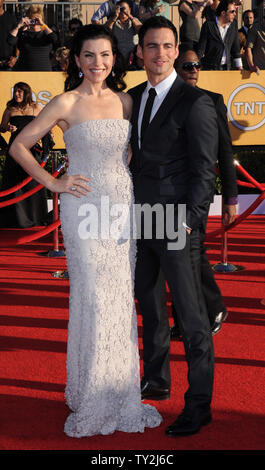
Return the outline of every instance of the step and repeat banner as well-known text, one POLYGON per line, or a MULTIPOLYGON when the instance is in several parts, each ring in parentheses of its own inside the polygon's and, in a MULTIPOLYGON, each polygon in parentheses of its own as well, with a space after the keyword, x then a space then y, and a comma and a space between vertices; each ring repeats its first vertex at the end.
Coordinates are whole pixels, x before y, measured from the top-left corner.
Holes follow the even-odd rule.
MULTIPOLYGON (((201 71, 199 77, 198 86, 205 89, 222 94, 226 105, 230 129, 233 145, 265 145, 265 71, 261 71, 259 75, 245 71, 201 71)), ((34 99, 44 107, 54 96, 62 93, 64 89, 65 74, 62 72, 0 72, 0 118, 1 118, 6 106, 7 101, 11 100, 14 85, 20 81, 28 83, 32 88, 34 99)), ((128 72, 125 78, 128 89, 146 80, 146 75, 144 71, 128 72)), ((65 147, 61 130, 56 126, 53 130, 53 137, 56 143, 55 147, 59 149, 65 147)), ((8 142, 9 137, 9 133, 2 134, 8 142)))

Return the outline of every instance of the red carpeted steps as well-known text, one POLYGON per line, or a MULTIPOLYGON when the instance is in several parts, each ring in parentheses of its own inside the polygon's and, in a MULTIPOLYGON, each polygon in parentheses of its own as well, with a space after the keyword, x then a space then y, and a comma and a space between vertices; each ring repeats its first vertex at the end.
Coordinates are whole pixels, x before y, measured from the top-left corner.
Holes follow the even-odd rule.
MULTIPOLYGON (((216 274, 217 281, 221 288, 229 313, 228 318, 219 334, 214 337, 216 364, 214 391, 212 408, 213 422, 202 429, 200 433, 191 437, 171 438, 164 435, 164 428, 172 422, 183 408, 183 395, 187 386, 185 357, 182 342, 171 342, 172 391, 171 400, 155 403, 165 420, 158 429, 149 429, 143 434, 116 433, 110 436, 96 436, 92 438, 72 439, 63 434, 64 422, 69 412, 64 400, 68 310, 68 280, 53 278, 52 273, 58 270, 67 268, 65 258, 45 258, 38 254, 52 248, 52 236, 15 248, 0 249, 0 346, 1 350, 0 373, 0 450, 163 450, 168 453, 179 450, 265 450, 265 407, 264 402, 265 380, 264 336, 265 318, 265 306, 260 302, 265 296, 265 223, 265 216, 251 216, 229 234, 229 263, 241 265, 246 269, 230 274, 216 274)), ((220 262, 220 238, 206 243, 211 248, 207 253, 212 264, 220 262)), ((210 217, 207 231, 218 228, 220 219, 210 217)), ((142 357, 141 317, 138 313, 140 354, 142 357)), ((0 230, 1 244, 6 236, 10 241, 10 231, 0 230)))

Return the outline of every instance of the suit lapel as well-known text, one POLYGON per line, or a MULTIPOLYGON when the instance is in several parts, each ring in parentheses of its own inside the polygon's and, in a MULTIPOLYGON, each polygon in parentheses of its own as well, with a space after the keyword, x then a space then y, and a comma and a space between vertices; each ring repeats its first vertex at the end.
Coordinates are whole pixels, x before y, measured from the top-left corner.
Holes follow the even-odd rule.
POLYGON ((214 37, 216 37, 222 42, 223 42, 222 39, 219 29, 217 25, 216 21, 209 21, 208 24, 209 29, 211 33, 214 37))
POLYGON ((152 139, 152 135, 156 135, 164 121, 166 120, 171 111, 175 106, 177 102, 181 99, 184 81, 178 76, 177 77, 166 96, 158 110, 147 129, 144 138, 142 145, 144 146, 144 143, 152 139))
POLYGON ((230 38, 233 31, 232 30, 232 23, 231 23, 226 33, 224 40, 224 41, 225 46, 228 42, 229 45, 230 38))
POLYGON ((147 85, 147 82, 143 82, 137 89, 137 94, 136 92, 133 96, 133 108, 131 120, 132 126, 132 139, 134 143, 134 145, 138 147, 137 148, 139 151, 138 138, 138 119, 141 101, 142 95, 147 85))

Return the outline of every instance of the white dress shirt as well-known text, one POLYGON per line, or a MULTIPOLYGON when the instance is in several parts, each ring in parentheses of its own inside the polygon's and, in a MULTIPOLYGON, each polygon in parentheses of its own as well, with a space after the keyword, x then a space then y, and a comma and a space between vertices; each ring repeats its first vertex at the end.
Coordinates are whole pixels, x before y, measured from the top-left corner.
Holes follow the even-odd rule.
POLYGON ((154 101, 150 118, 150 123, 158 110, 166 96, 177 76, 175 69, 173 69, 172 73, 166 78, 155 86, 153 87, 148 80, 147 85, 142 95, 140 109, 139 108, 138 125, 139 147, 141 147, 141 125, 146 102, 148 98, 149 92, 149 88, 155 88, 157 94, 154 101))
MULTIPOLYGON (((149 95, 149 88, 155 88, 157 94, 154 101, 152 109, 150 119, 150 123, 158 110, 166 96, 174 82, 177 76, 175 69, 173 69, 172 73, 164 80, 154 87, 153 87, 148 80, 147 85, 142 95, 140 108, 139 110, 138 123, 139 149, 141 146, 141 126, 145 105, 149 95)), ((183 226, 187 229, 191 230, 190 226, 189 228, 183 221, 183 226)))
MULTIPOLYGON (((224 44, 225 37, 227 33, 228 28, 229 28, 231 23, 226 24, 224 27, 219 24, 218 19, 217 20, 217 25, 223 42, 224 44)), ((227 64, 226 63, 226 53, 224 48, 223 55, 221 61, 221 65, 227 64)))

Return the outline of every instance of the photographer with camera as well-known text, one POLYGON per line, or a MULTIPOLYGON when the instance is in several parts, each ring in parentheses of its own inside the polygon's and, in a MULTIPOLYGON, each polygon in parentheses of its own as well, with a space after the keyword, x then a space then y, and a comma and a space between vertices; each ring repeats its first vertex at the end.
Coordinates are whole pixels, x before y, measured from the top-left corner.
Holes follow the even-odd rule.
POLYGON ((26 71, 52 71, 52 66, 50 58, 51 52, 57 41, 57 36, 44 22, 44 17, 42 8, 38 6, 32 6, 28 9, 26 17, 22 18, 17 26, 9 34, 7 40, 9 44, 18 48, 19 52, 19 58, 13 70, 26 71))
POLYGON ((117 40, 119 50, 123 57, 125 62, 125 66, 128 68, 132 59, 132 55, 134 50, 135 50, 135 46, 138 42, 138 32, 142 24, 137 17, 136 19, 131 13, 132 11, 132 4, 130 0, 121 0, 116 3, 115 13, 105 24, 105 26, 112 30, 113 33, 117 40))

